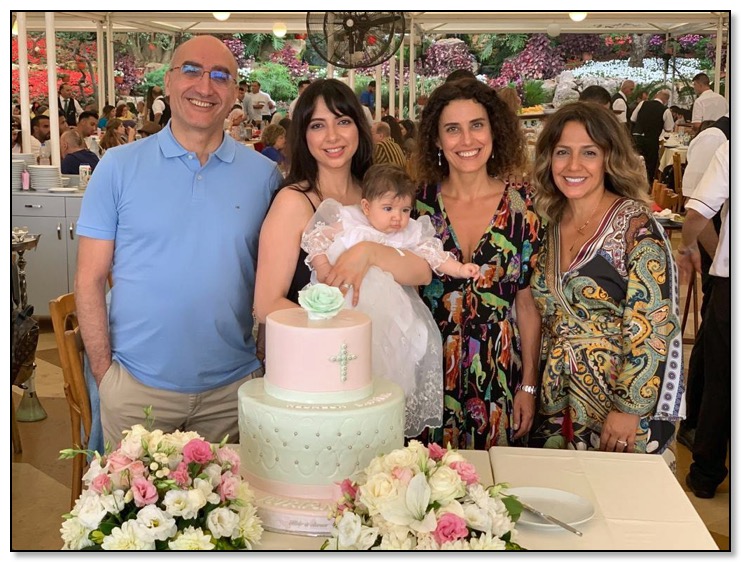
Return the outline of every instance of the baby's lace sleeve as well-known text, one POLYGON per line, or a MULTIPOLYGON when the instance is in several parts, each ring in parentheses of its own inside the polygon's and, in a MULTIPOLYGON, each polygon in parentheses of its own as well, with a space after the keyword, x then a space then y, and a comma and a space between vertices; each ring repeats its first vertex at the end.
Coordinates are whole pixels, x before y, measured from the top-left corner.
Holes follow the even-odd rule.
POLYGON ((302 235, 301 243, 301 247, 308 255, 305 261, 306 265, 311 267, 310 263, 317 255, 324 254, 330 246, 338 233, 342 232, 343 228, 341 217, 341 204, 333 199, 327 199, 321 203, 307 225, 302 235))
POLYGON ((428 215, 416 219, 419 230, 418 238, 415 242, 415 246, 409 249, 427 261, 434 272, 438 275, 441 275, 436 269, 445 262, 448 258, 456 259, 451 253, 444 251, 442 241, 435 236, 435 230, 428 215))

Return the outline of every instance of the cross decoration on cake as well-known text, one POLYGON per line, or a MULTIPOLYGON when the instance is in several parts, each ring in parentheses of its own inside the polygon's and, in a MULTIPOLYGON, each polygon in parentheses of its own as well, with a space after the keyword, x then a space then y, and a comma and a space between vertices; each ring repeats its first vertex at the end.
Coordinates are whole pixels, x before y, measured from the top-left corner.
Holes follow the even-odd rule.
POLYGON ((329 361, 341 364, 340 365, 340 377, 342 382, 345 382, 347 379, 347 370, 349 361, 357 359, 357 355, 348 352, 347 344, 343 342, 341 345, 339 354, 335 356, 330 357, 329 361))

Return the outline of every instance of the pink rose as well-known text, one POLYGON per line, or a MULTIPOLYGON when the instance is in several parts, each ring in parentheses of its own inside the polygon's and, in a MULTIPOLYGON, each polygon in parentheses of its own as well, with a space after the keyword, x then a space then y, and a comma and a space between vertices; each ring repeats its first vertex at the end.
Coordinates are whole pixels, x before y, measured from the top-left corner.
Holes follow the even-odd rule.
POLYGON ((221 475, 221 481, 217 488, 221 501, 230 500, 236 498, 241 481, 240 477, 233 474, 230 471, 221 475))
POLYGON ((191 481, 190 476, 188 472, 188 465, 184 462, 180 462, 176 469, 170 472, 169 477, 175 481, 181 488, 185 488, 190 485, 191 481))
POLYGON ((221 447, 217 452, 217 459, 222 466, 229 464, 229 470, 234 474, 238 474, 240 466, 240 456, 234 449, 227 447, 221 447))
POLYGON ((432 534, 438 544, 441 545, 447 542, 451 542, 468 536, 468 530, 464 519, 452 513, 447 512, 438 519, 437 527, 432 534))
POLYGON ((343 495, 349 496, 350 499, 354 501, 356 499, 358 488, 356 485, 353 485, 352 481, 348 479, 344 479, 340 484, 341 491, 343 495))
POLYGON ((195 462, 200 464, 204 464, 210 462, 214 458, 213 455, 210 444, 201 439, 191 439, 183 448, 183 456, 186 463, 195 462))
POLYGON ((135 505, 139 507, 155 503, 158 499, 158 493, 154 485, 148 480, 142 477, 136 477, 132 483, 132 489, 135 505))
POLYGON ((112 482, 109 476, 105 473, 101 473, 93 479, 90 485, 90 489, 94 491, 99 494, 110 492, 112 487, 112 482))
POLYGON ((410 481, 414 475, 411 469, 406 467, 395 467, 392 471, 392 476, 407 486, 410 481))
POLYGON ((443 457, 446 452, 442 447, 435 443, 431 443, 433 444, 428 445, 428 449, 430 457, 435 461, 440 461, 443 457))
POLYGON ((479 478, 476 472, 476 470, 473 464, 463 461, 455 461, 450 463, 450 467, 455 470, 463 481, 468 485, 474 484, 479 482, 479 478))
POLYGON ((110 472, 115 474, 120 472, 128 468, 132 464, 133 460, 117 450, 110 454, 108 458, 107 467, 110 472))

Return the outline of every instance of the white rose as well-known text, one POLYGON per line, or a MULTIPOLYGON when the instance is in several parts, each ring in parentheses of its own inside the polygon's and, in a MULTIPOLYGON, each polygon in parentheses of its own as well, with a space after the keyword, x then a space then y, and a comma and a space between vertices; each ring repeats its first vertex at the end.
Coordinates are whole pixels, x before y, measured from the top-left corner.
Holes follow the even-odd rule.
POLYGON ((411 440, 406 448, 413 454, 416 455, 419 468, 423 471, 435 465, 435 461, 429 458, 429 452, 425 445, 416 440, 411 440))
POLYGON ((138 459, 143 456, 144 452, 143 442, 147 442, 149 434, 149 431, 140 424, 135 425, 129 430, 124 431, 125 436, 122 440, 119 449, 122 454, 131 459, 138 459))
POLYGON ((215 544, 211 542, 211 536, 204 534, 202 529, 189 526, 168 543, 169 550, 214 550, 215 544))
POLYGON ((461 479, 457 472, 448 466, 438 466, 431 474, 428 480, 431 491, 431 501, 439 503, 444 506, 455 499, 464 496, 466 492, 465 484, 461 479))
POLYGON ((90 490, 84 490, 81 495, 76 501, 75 505, 70 513, 77 517, 81 525, 91 530, 96 529, 107 512, 106 508, 101 500, 101 496, 90 490))
POLYGON ((206 524, 212 535, 217 539, 222 537, 237 538, 239 529, 238 531, 239 516, 228 508, 223 507, 219 507, 209 512, 206 520, 206 524))
POLYGON ((485 533, 478 537, 471 538, 469 542, 471 550, 506 550, 506 543, 497 537, 487 533, 485 533))
POLYGON ((165 435, 163 431, 159 429, 156 429, 149 433, 146 439, 146 447, 147 451, 151 454, 158 451, 159 446, 163 439, 164 435, 165 435))
POLYGON ((339 550, 358 550, 357 544, 360 537, 362 522, 359 516, 348 510, 343 512, 342 517, 337 525, 337 541, 339 550))
POLYGON ((62 550, 79 550, 94 544, 88 537, 91 529, 83 526, 77 518, 73 517, 64 521, 60 530, 61 537, 64 542, 62 550))
POLYGON ((154 539, 162 541, 172 537, 176 534, 177 530, 175 519, 168 513, 162 510, 154 504, 149 504, 138 511, 136 520, 144 527, 148 528, 154 539))
POLYGON ((448 450, 444 455, 440 463, 449 466, 453 462, 468 462, 464 456, 459 452, 455 450, 448 450))
POLYGON ((390 473, 393 469, 398 467, 403 468, 409 468, 413 470, 416 475, 420 470, 417 453, 407 448, 394 450, 380 458, 384 471, 390 473))
POLYGON ((454 500, 436 510, 436 514, 438 518, 446 513, 451 513, 463 519, 465 516, 464 506, 457 500, 454 500))
POLYGON ((370 517, 380 512, 381 505, 392 501, 398 497, 400 483, 388 474, 381 472, 370 477, 366 483, 359 488, 361 502, 367 507, 370 517))

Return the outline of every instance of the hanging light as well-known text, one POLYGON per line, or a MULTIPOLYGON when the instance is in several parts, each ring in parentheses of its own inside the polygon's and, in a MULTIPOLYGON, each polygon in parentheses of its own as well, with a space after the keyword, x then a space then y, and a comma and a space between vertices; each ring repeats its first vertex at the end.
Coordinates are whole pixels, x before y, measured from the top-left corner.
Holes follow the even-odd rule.
POLYGON ((227 21, 229 18, 231 14, 230 12, 212 12, 213 17, 217 20, 220 21, 227 21))
POLYGON ((281 22, 277 22, 273 24, 272 32, 276 37, 281 38, 285 36, 287 32, 287 27, 285 23, 281 22))
POLYGON ((576 22, 580 22, 584 20, 587 16, 587 12, 569 12, 569 17, 572 21, 576 22))
POLYGON ((561 32, 561 28, 559 24, 557 23, 552 23, 548 25, 546 30, 548 35, 551 37, 557 37, 559 36, 561 32))

